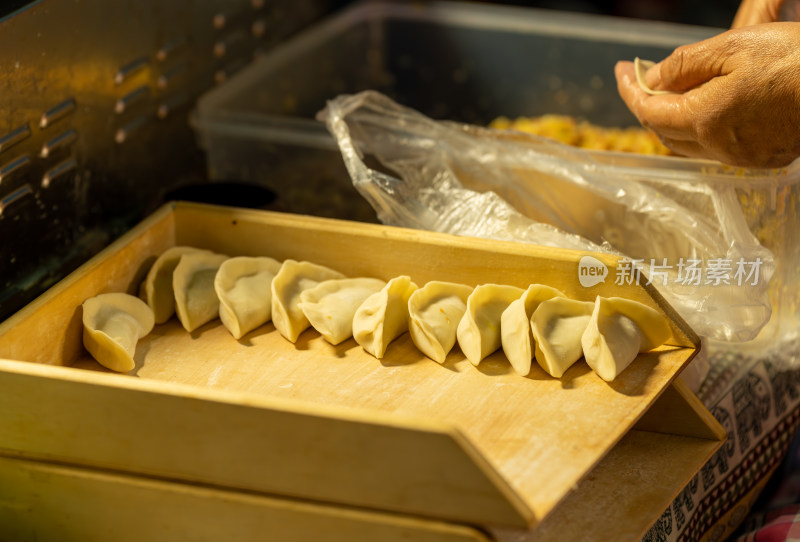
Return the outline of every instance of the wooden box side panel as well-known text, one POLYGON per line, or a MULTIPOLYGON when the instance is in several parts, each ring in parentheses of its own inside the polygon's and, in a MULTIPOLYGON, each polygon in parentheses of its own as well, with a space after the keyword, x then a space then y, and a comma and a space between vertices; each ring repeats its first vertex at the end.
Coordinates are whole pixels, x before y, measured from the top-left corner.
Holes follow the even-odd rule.
POLYGON ((469 443, 447 426, 423 420, 272 401, 243 394, 228 394, 229 400, 213 400, 219 393, 122 377, 0 360, 0 440, 0 455, 14 455, 246 490, 481 524, 527 526, 534 520, 530 511, 469 443))
POLYGON ((0 457, 0 537, 9 540, 32 540, 59 542, 66 540, 109 540, 125 542, 191 540, 199 542, 279 540, 283 542, 306 542, 312 540, 325 540, 331 542, 489 542, 484 534, 471 527, 368 511, 259 496, 106 472, 0 457))
POLYGON ((175 243, 174 228, 174 216, 171 205, 163 208, 126 234, 19 312, 0 324, 0 358, 20 360, 53 365, 69 365, 83 352, 82 339, 82 316, 81 305, 85 299, 98 294, 108 292, 124 292, 137 295, 139 285, 155 257, 175 243))

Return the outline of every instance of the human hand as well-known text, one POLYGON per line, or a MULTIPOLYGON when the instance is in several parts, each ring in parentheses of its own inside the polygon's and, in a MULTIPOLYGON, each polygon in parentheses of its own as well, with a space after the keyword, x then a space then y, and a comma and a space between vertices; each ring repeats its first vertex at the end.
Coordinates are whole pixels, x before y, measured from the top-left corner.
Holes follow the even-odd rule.
POLYGON ((727 31, 710 39, 677 48, 671 55, 647 71, 645 81, 651 89, 670 91, 674 94, 650 95, 638 85, 632 62, 619 62, 615 69, 620 95, 642 124, 655 132, 667 147, 679 154, 691 157, 715 159, 731 165, 766 168, 786 166, 800 155, 800 23, 772 23, 727 31))

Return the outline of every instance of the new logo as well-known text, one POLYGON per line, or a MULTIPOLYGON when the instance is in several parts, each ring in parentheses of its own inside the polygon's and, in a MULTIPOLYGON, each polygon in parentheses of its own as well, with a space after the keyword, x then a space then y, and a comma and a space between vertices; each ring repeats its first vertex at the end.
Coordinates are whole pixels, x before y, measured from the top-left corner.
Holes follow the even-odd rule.
POLYGON ((584 287, 591 287, 605 281, 608 274, 608 269, 606 265, 596 258, 587 255, 582 257, 579 262, 578 271, 578 276, 580 284, 584 287))

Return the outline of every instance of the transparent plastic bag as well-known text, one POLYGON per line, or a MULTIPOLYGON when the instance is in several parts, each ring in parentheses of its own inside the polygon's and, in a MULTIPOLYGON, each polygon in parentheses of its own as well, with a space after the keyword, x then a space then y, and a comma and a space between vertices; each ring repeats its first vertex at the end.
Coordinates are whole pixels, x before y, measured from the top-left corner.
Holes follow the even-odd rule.
POLYGON ((615 153, 594 153, 535 136, 431 119, 374 91, 336 97, 318 115, 336 139, 355 187, 375 209, 380 220, 387 224, 471 236, 509 240, 615 254, 630 260, 630 266, 644 281, 650 280, 700 336, 726 341, 746 341, 754 338, 769 320, 771 309, 767 286, 775 267, 772 253, 758 243, 748 227, 733 188, 709 182, 696 171, 654 167, 649 163, 624 158, 615 153), (686 280, 692 265, 707 272, 699 284, 686 280), (367 167, 364 156, 375 157, 382 167, 367 167))

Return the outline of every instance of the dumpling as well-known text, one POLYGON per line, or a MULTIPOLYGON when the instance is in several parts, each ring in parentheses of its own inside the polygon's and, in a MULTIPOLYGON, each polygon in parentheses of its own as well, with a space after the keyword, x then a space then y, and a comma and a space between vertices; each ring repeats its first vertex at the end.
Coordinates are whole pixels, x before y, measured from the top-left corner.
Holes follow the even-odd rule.
POLYGON ((444 363, 447 355, 456 342, 457 327, 466 310, 466 302, 473 288, 467 285, 449 282, 431 281, 410 296, 408 308, 409 312, 409 331, 415 345, 423 354, 440 363, 444 363))
POLYGON ((409 298, 419 287, 407 276, 403 275, 393 278, 378 292, 370 296, 359 306, 354 315, 352 325, 354 339, 363 349, 378 359, 383 357, 388 346, 393 340, 408 330, 408 322, 409 318, 408 305, 409 298))
POLYGON ((531 318, 534 312, 542 302, 555 297, 566 297, 562 292, 549 286, 538 284, 531 284, 521 296, 511 303, 501 316, 501 342, 504 353, 515 371, 522 376, 527 376, 530 372, 533 355, 533 349, 531 325, 531 318))
POLYGON ((553 377, 560 378, 568 368, 576 362, 583 354, 581 342, 581 338, 589 322, 594 307, 593 303, 574 300, 564 297, 555 297, 541 303, 534 312, 531 322, 531 327, 535 345, 535 357, 540 366, 553 377))
POLYGON ((235 339, 239 339, 246 334, 271 320, 271 282, 282 265, 277 260, 267 257, 235 257, 224 261, 217 272, 214 282, 214 289, 219 300, 219 318, 235 339))
POLYGON ((184 254, 175 268, 173 275, 173 287, 175 298, 175 307, 178 318, 185 329, 190 332, 219 316, 219 300, 214 288, 215 277, 219 268, 228 257, 223 255, 205 251, 197 251, 184 254))
POLYGON ((605 298, 598 296, 595 302, 591 319, 581 338, 586 363, 604 380, 611 381, 631 364, 639 353, 648 351, 664 343, 672 335, 665 319, 658 311, 639 302, 617 297, 605 298))
POLYGON ((154 327, 153 310, 142 300, 126 293, 106 293, 87 299, 82 305, 83 343, 88 352, 102 365, 114 371, 123 372, 131 371, 135 365, 133 357, 138 340, 148 334, 154 327))
POLYGON ((634 62, 634 69, 638 85, 642 90, 651 95, 660 95, 669 94, 672 92, 665 90, 654 90, 649 87, 646 82, 646 72, 656 64, 653 61, 640 59, 639 57, 635 57, 634 62))
POLYGON ((470 362, 477 366, 483 359, 501 346, 501 316, 511 303, 520 298, 524 291, 520 288, 508 285, 484 284, 476 287, 469 296, 467 300, 466 310, 457 327, 457 341, 462 351, 470 362))
POLYGON ((287 259, 282 265, 272 282, 272 317, 274 325, 283 337, 294 343, 302 332, 309 327, 310 322, 299 306, 300 295, 303 291, 311 288, 322 282, 329 280, 346 278, 343 274, 324 266, 305 261, 298 261, 287 259))
POLYGON ((353 336, 353 318, 358 307, 371 295, 381 290, 387 284, 383 280, 372 278, 346 278, 329 280, 301 292, 299 306, 313 328, 321 334, 331 344, 336 345, 353 336))
POLYGON ((174 246, 161 253, 149 270, 143 285, 144 299, 153 311, 156 324, 165 323, 175 312, 175 297, 173 287, 173 273, 181 258, 185 254, 202 250, 193 247, 185 246, 174 246))
POLYGON ((352 323, 354 339, 363 349, 378 359, 383 357, 389 344, 408 329, 409 311, 408 313, 409 298, 419 287, 406 276, 399 276, 392 279, 378 292, 368 297, 358 308, 354 315, 352 323))

